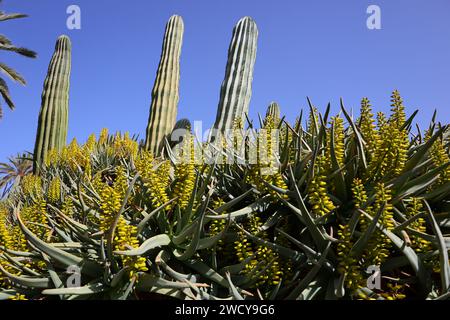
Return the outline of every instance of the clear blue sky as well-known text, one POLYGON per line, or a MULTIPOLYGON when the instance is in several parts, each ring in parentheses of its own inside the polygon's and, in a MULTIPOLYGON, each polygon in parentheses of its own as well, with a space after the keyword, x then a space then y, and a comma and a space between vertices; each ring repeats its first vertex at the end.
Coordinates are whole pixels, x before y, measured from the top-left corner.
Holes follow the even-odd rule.
POLYGON ((4 119, 0 121, 0 161, 5 161, 8 156, 24 150, 33 151, 42 87, 56 38, 61 34, 67 34, 72 38, 73 57, 70 98, 69 141, 74 137, 83 142, 90 133, 98 133, 104 126, 113 131, 129 131, 144 136, 148 115, 151 91, 159 59, 165 23, 173 13, 183 16, 185 27, 184 43, 182 51, 180 99, 178 118, 186 117, 192 120, 203 120, 206 126, 210 126, 215 118, 221 83, 224 75, 227 52, 233 26, 242 17, 248 15, 254 18, 259 28, 258 52, 255 68, 250 115, 256 121, 258 112, 263 113, 272 100, 278 101, 286 117, 293 122, 301 107, 306 108, 306 95, 322 110, 330 101, 335 114, 338 110, 339 97, 343 97, 348 107, 358 108, 360 99, 366 95, 371 99, 376 111, 388 111, 390 92, 397 88, 404 98, 408 113, 420 108, 418 120, 422 127, 429 121, 433 110, 437 108, 441 122, 449 123, 450 117, 450 0, 413 1, 409 0, 317 0, 313 1, 289 0, 163 0, 69 0, 4 0, 2 9, 8 12, 27 12, 31 18, 1 23, 2 31, 17 44, 28 47, 38 52, 38 59, 32 60, 1 52, 1 60, 22 73, 28 81, 28 86, 10 85, 17 108, 14 112, 4 109, 4 119), (69 31, 66 27, 66 8, 71 4, 78 4, 82 11, 82 29, 69 31), (382 30, 369 30, 366 26, 367 8, 371 3, 381 7, 382 30))

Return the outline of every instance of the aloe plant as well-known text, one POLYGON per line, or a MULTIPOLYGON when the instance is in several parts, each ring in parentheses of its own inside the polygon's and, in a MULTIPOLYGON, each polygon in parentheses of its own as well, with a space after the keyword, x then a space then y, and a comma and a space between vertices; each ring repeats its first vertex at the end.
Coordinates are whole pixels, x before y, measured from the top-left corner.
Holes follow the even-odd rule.
POLYGON ((245 119, 248 112, 252 91, 253 71, 256 58, 258 31, 255 21, 249 17, 244 17, 238 21, 233 30, 232 38, 228 52, 228 57, 224 79, 220 91, 220 98, 214 128, 222 132, 228 129, 232 129, 236 118, 245 119))
POLYGON ((61 151, 66 144, 68 125, 69 101, 70 74, 71 72, 71 42, 68 36, 62 35, 57 40, 54 53, 49 66, 43 89, 41 107, 39 115, 37 131, 34 152, 33 170, 35 174, 39 173, 43 163, 44 163, 48 154, 52 150, 61 151))
POLYGON ((172 131, 175 124, 177 114, 179 97, 180 59, 184 29, 184 24, 182 18, 177 15, 173 15, 169 20, 166 27, 160 61, 152 93, 152 99, 146 134, 145 148, 151 151, 155 154, 159 154, 163 148, 165 139, 172 131))
MULTIPOLYGON (((107 135, 105 129, 97 141, 92 135, 83 146, 74 141, 53 157, 53 162, 43 167, 39 176, 27 174, 0 204, 0 299, 47 299, 51 297, 66 299, 127 299, 156 294, 182 299, 373 299, 448 299, 450 272, 448 253, 449 185, 448 126, 433 119, 425 134, 413 128, 414 114, 406 118, 405 108, 396 91, 391 113, 375 120, 367 113, 367 100, 361 108, 363 121, 355 121, 341 101, 341 115, 329 117, 330 105, 323 114, 312 108, 310 119, 320 119, 313 130, 305 130, 300 119, 298 126, 287 126, 293 136, 291 143, 282 144, 273 162, 213 164, 182 161, 170 153, 168 161, 155 156, 127 135, 107 135), (82 281, 79 287, 68 287, 67 267, 81 266, 82 281), (367 288, 370 267, 380 267, 383 277, 381 288, 367 288), (396 161, 385 163, 386 154, 372 149, 385 148, 396 161), (377 141, 374 146, 367 144, 364 139, 370 133, 377 141), (269 172, 261 170, 280 162, 269 172), (410 144, 406 145, 402 142, 405 133, 410 144), (402 162, 401 170, 392 167, 402 162), (375 128, 366 124, 378 122, 375 128)), ((244 135, 253 130, 265 135, 276 127, 270 116, 262 130, 242 129, 244 135)), ((245 149, 269 147, 244 139, 245 149)), ((185 159, 193 159, 192 149, 183 148, 185 159)), ((184 145, 188 147, 193 143, 190 134, 184 145)), ((223 156, 235 157, 234 152, 223 156)))

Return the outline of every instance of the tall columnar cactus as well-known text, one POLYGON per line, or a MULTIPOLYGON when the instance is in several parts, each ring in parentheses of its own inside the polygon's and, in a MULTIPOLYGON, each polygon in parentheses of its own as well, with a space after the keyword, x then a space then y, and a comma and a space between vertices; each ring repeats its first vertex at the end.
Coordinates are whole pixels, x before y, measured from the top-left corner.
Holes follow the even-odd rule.
POLYGON ((65 146, 67 137, 68 124, 69 91, 70 83, 71 61, 71 42, 68 36, 62 35, 57 40, 54 53, 49 66, 43 89, 41 107, 39 115, 34 154, 34 173, 37 174, 49 151, 53 149, 60 151, 65 146))
POLYGON ((280 109, 279 105, 275 102, 270 102, 272 103, 268 106, 266 114, 266 117, 271 116, 274 118, 272 119, 279 119, 280 117, 280 109))
POLYGON ((228 129, 232 129, 235 118, 245 119, 245 115, 248 111, 252 92, 253 71, 256 58, 258 31, 256 24, 252 18, 248 17, 243 17, 234 28, 231 42, 229 48, 225 77, 221 87, 220 98, 216 119, 214 127, 222 132, 228 129))
POLYGON ((184 26, 183 20, 180 16, 174 15, 169 20, 166 26, 161 57, 152 93, 152 98, 146 136, 145 148, 156 154, 160 152, 164 144, 165 137, 169 135, 174 127, 176 119, 179 96, 180 57, 183 38, 184 26))

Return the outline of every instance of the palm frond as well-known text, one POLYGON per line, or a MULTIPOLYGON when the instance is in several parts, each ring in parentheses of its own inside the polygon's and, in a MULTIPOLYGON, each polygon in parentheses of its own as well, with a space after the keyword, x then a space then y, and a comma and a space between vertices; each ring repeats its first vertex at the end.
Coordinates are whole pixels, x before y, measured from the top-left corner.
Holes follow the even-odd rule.
POLYGON ((26 81, 18 72, 13 69, 2 63, 0 63, 0 72, 2 72, 8 76, 14 81, 18 82, 24 85, 26 85, 26 81))
MULTIPOLYGON (((10 95, 8 86, 6 82, 3 78, 0 78, 0 94, 7 104, 10 109, 13 110, 15 107, 14 103, 12 100, 10 95)), ((2 115, 2 114, 0 111, 0 120, 2 115)))
POLYGON ((23 56, 31 58, 35 58, 37 57, 37 53, 29 49, 22 47, 17 47, 13 45, 7 44, 0 44, 0 50, 15 52, 23 56))
POLYGON ((16 19, 28 17, 28 15, 19 13, 12 13, 8 14, 3 12, 0 12, 0 22, 3 21, 16 19))
POLYGON ((11 40, 10 40, 4 35, 0 34, 0 44, 7 44, 11 45, 12 44, 11 40))
POLYGON ((2 197, 9 193, 12 188, 19 183, 22 178, 32 172, 32 162, 26 152, 21 154, 18 154, 14 157, 10 157, 8 163, 0 163, 0 190, 4 189, 2 193, 3 193, 2 197))

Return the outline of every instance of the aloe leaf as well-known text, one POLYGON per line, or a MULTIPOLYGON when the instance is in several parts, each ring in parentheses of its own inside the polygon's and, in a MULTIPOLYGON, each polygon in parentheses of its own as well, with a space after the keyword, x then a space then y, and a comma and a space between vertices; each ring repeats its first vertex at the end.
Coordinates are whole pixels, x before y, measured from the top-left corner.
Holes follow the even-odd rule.
MULTIPOLYGON (((297 216, 300 220, 300 221, 304 223, 310 232, 316 246, 321 250, 325 249, 326 243, 326 239, 323 233, 315 223, 313 218, 307 208, 304 202, 297 185, 294 185, 294 189, 297 202, 299 204, 300 208, 295 207, 295 206, 283 199, 282 200, 297 216)), ((292 168, 290 168, 290 175, 292 180, 295 181, 295 177, 293 175, 292 168)))
POLYGON ((19 225, 24 234, 29 241, 40 250, 49 256, 62 264, 66 266, 72 266, 76 265, 81 267, 81 272, 95 277, 101 274, 102 270, 100 266, 96 263, 92 261, 87 260, 66 252, 47 243, 39 238, 26 227, 21 218, 19 211, 15 209, 15 214, 19 225))
POLYGON ((170 258, 170 253, 164 250, 163 250, 156 256, 155 260, 155 264, 161 267, 165 273, 179 281, 190 280, 194 282, 196 282, 196 278, 197 277, 192 274, 184 274, 176 271, 171 268, 168 264, 168 262, 170 258))
POLYGON ((298 298, 300 300, 313 300, 324 288, 322 283, 318 281, 311 281, 307 286, 302 292, 298 298))
POLYGON ((245 235, 255 242, 266 247, 270 248, 282 256, 292 260, 295 261, 299 261, 303 255, 303 254, 296 251, 265 240, 250 233, 238 225, 236 225, 245 235))
POLYGON ((214 210, 216 213, 220 214, 228 210, 232 207, 240 202, 244 199, 251 193, 254 191, 251 188, 244 193, 228 202, 224 204, 218 208, 214 210))
POLYGON ((298 300, 300 297, 302 293, 313 280, 322 268, 324 264, 327 259, 327 256, 331 247, 331 242, 328 242, 327 246, 324 251, 324 252, 321 253, 319 260, 315 263, 313 267, 308 273, 291 292, 287 299, 294 299, 298 300))
POLYGON ((63 213, 60 209, 56 207, 51 204, 48 204, 49 208, 50 208, 56 212, 58 216, 71 225, 76 228, 83 232, 87 232, 89 229, 87 226, 79 222, 74 220, 63 213))
POLYGON ((226 266, 221 269, 222 274, 223 273, 228 272, 235 275, 239 274, 251 260, 255 258, 256 255, 254 254, 241 261, 240 263, 233 265, 226 266))
POLYGON ((138 248, 130 250, 120 251, 114 251, 114 254, 120 255, 131 256, 143 256, 149 251, 155 248, 156 248, 169 245, 171 241, 168 235, 164 234, 160 234, 160 235, 155 236, 143 242, 138 248))
POLYGON ((114 274, 114 275, 111 281, 110 286, 114 288, 115 287, 117 287, 120 282, 129 274, 130 270, 130 268, 126 267, 124 268, 122 268, 118 273, 114 274))
POLYGON ((159 294, 165 296, 173 298, 180 300, 184 300, 185 296, 185 293, 178 289, 155 287, 148 289, 146 292, 159 294))
POLYGON ((0 246, 0 251, 1 251, 5 252, 14 256, 26 257, 31 258, 37 258, 41 256, 38 253, 34 252, 25 252, 12 250, 5 248, 7 247, 0 246))
MULTIPOLYGON (((374 233, 377 229, 377 225, 378 221, 381 216, 381 215, 385 209, 386 203, 383 203, 383 204, 380 208, 375 216, 372 220, 367 228, 351 249, 349 253, 349 255, 356 257, 359 257, 367 246, 367 245, 374 233)), ((358 209, 358 211, 365 213, 363 210, 358 209)))
MULTIPOLYGON (((376 226, 390 239, 397 249, 401 252, 407 257, 410 264, 416 274, 420 284, 421 284, 422 288, 426 288, 426 272, 422 261, 417 255, 412 248, 407 246, 405 242, 397 236, 379 224, 376 226)), ((369 220, 375 219, 364 212, 362 212, 369 220)))
POLYGON ((230 225, 231 220, 230 218, 227 224, 223 230, 219 233, 218 234, 208 238, 203 238, 199 240, 198 249, 198 250, 210 248, 217 244, 217 242, 221 240, 225 235, 227 232, 230 225))
POLYGON ((318 253, 310 247, 301 242, 288 234, 282 230, 278 228, 275 230, 285 237, 290 241, 301 249, 306 255, 309 258, 317 256, 318 253))
POLYGON ((31 269, 22 263, 22 261, 28 262, 27 261, 27 259, 23 257, 12 257, 5 253, 3 253, 0 257, 4 257, 16 267, 21 270, 22 270, 27 273, 31 276, 39 277, 42 275, 41 274, 31 269))
POLYGON ((174 201, 175 201, 175 199, 171 199, 171 200, 160 206, 154 210, 150 213, 145 216, 140 222, 137 227, 137 235, 139 235, 150 220, 153 216, 162 210, 174 201))
POLYGON ((277 211, 269 217, 267 219, 264 223, 260 228, 260 230, 265 231, 266 231, 274 226, 283 218, 284 214, 282 211, 278 211, 278 209, 277 211))
POLYGON ((346 110, 344 106, 343 99, 341 98, 340 100, 341 108, 347 120, 351 126, 356 138, 358 149, 359 158, 362 162, 363 166, 363 169, 366 170, 367 168, 367 162, 365 154, 362 136, 354 122, 346 110))
MULTIPOLYGON (((185 282, 175 281, 171 281, 161 278, 157 276, 145 273, 141 273, 135 289, 142 291, 147 291, 153 288, 153 287, 173 289, 181 289, 191 287, 185 282)), ((208 285, 202 284, 195 284, 198 286, 208 287, 208 285)))
POLYGON ((178 234, 173 236, 172 241, 175 245, 179 245, 184 242, 184 241, 190 237, 191 237, 194 232, 196 227, 197 227, 198 221, 200 219, 196 219, 195 221, 188 225, 178 234))
POLYGON ((408 227, 414 222, 418 219, 424 217, 424 214, 422 213, 418 213, 397 226, 391 231, 394 233, 398 233, 402 230, 406 229, 408 227))
POLYGON ((232 282, 229 271, 228 273, 227 271, 225 274, 230 287, 230 289, 231 293, 236 300, 244 300, 244 299, 238 291, 237 289, 232 282))
POLYGON ((447 248, 440 228, 436 220, 433 215, 433 213, 427 201, 423 200, 426 209, 431 222, 432 229, 436 236, 438 240, 438 245, 440 256, 440 265, 441 273, 442 291, 447 293, 450 289, 450 269, 449 258, 447 248))
POLYGON ((395 198, 393 202, 399 201, 400 200, 411 195, 413 195, 429 186, 438 179, 440 172, 446 168, 450 163, 447 163, 443 165, 433 169, 417 178, 409 181, 395 198))
POLYGON ((404 171, 408 171, 411 170, 419 164, 428 151, 432 146, 438 137, 442 135, 442 134, 446 129, 445 125, 444 127, 443 127, 439 130, 424 144, 417 149, 413 156, 409 159, 405 165, 404 170, 404 171))
POLYGON ((191 242, 187 248, 183 253, 181 253, 177 250, 175 250, 173 254, 178 260, 183 261, 189 259, 195 254, 198 249, 200 241, 201 233, 202 233, 204 216, 204 211, 201 216, 199 218, 196 223, 196 229, 194 233, 193 232, 193 237, 191 242))
POLYGON ((200 260, 186 260, 188 261, 183 261, 186 265, 196 271, 204 277, 208 279, 217 283, 226 288, 230 288, 229 287, 227 280, 222 276, 200 260))
POLYGON ((256 211, 260 208, 262 204, 266 203, 269 201, 267 197, 265 197, 257 200, 253 203, 243 208, 233 212, 225 214, 217 215, 206 215, 205 218, 205 222, 212 220, 221 219, 228 219, 229 217, 233 219, 237 217, 245 216, 250 214, 256 211))
POLYGON ((43 291, 42 290, 42 294, 47 295, 90 295, 103 292, 108 289, 107 288, 101 281, 97 282, 94 282, 85 286, 79 287, 63 288, 51 289, 47 289, 43 291))
POLYGON ((8 300, 12 298, 15 294, 16 293, 10 292, 12 293, 0 292, 0 301, 4 300, 8 300))
POLYGON ((448 195, 450 192, 450 181, 438 187, 434 187, 433 190, 428 193, 427 193, 422 197, 428 200, 438 201, 442 200, 446 197, 448 197, 448 195))
POLYGON ((450 292, 446 292, 446 293, 439 296, 434 299, 435 300, 449 300, 450 298, 450 292))
POLYGON ((11 273, 4 269, 2 265, 0 263, 0 270, 9 280, 10 281, 15 284, 27 287, 36 288, 47 288, 51 285, 51 280, 48 278, 35 278, 17 275, 15 275, 11 273))

